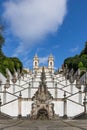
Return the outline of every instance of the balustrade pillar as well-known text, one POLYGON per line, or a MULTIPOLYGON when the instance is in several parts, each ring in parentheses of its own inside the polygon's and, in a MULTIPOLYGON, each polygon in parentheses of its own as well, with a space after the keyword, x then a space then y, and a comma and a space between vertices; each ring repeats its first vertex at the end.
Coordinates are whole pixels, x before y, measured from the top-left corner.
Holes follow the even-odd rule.
POLYGON ((12 79, 13 85, 13 93, 15 93, 15 84, 17 81, 16 75, 14 74, 12 79))
POLYGON ((64 92, 64 102, 63 109, 64 111, 63 118, 67 118, 67 101, 66 96, 66 92, 64 92))
POLYGON ((73 84, 71 82, 71 94, 73 94, 73 84))
POLYGON ((3 104, 7 103, 6 102, 6 88, 4 86, 3 97, 3 104))
POLYGON ((0 93, 2 90, 2 81, 0 79, 0 93))
POLYGON ((33 86, 33 76, 32 78, 32 88, 33 86))
POLYGON ((57 101, 57 93, 58 95, 57 90, 57 82, 55 85, 55 98, 57 101))
POLYGON ((30 89, 31 85, 29 82, 28 93, 28 98, 31 98, 31 87, 30 89))
POLYGON ((84 99, 84 103, 83 101, 84 107, 84 113, 87 114, 87 100, 85 95, 84 99))
POLYGON ((18 98, 18 118, 21 118, 22 117, 22 113, 21 115, 22 111, 22 98, 21 91, 18 98))
POLYGON ((82 104, 82 92, 80 88, 79 91, 79 103, 82 104))
POLYGON ((1 95, 0 98, 0 113, 1 111, 1 103, 2 105, 1 99, 1 95))
POLYGON ((15 84, 13 84, 13 93, 15 93, 15 84))

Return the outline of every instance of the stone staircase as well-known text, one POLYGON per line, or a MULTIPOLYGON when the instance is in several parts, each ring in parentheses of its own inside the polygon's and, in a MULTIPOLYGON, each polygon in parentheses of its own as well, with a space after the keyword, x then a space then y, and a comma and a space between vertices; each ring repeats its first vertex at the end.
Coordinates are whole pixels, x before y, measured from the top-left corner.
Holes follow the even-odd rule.
POLYGON ((87 119, 87 114, 86 114, 83 112, 73 117, 72 119, 82 119, 80 120, 84 119, 87 119))
MULTIPOLYGON (((38 87, 38 86, 37 82, 38 83, 40 79, 39 78, 41 77, 36 77, 34 80, 33 85, 32 87, 32 77, 27 78, 29 79, 25 78, 20 80, 20 86, 18 81, 15 85, 16 89, 17 90, 13 93, 14 92, 10 91, 10 88, 7 89, 6 94, 13 96, 13 98, 9 98, 11 99, 5 102, 5 103, 1 105, 1 110, 4 106, 4 109, 3 112, 5 112, 5 113, 3 113, 1 111, 0 118, 13 118, 9 116, 10 115, 5 114, 6 107, 10 108, 10 105, 8 104, 15 104, 12 106, 18 107, 18 104, 14 102, 17 100, 18 100, 19 94, 21 91, 22 95, 26 92, 25 91, 29 91, 28 90, 30 87, 29 88, 29 83, 31 84, 31 89, 34 95, 35 91, 34 93, 33 90, 36 91, 38 87), (34 85, 35 83, 36 85, 36 86, 34 85), (37 81, 36 79, 37 78, 37 81)), ((78 108, 83 108, 84 110, 84 105, 79 103, 74 97, 79 94, 79 91, 77 91, 72 94, 70 90, 71 89, 66 89, 69 88, 70 84, 68 82, 67 87, 65 83, 64 84, 65 79, 63 79, 60 77, 58 77, 55 82, 56 83, 59 85, 57 85, 58 95, 60 91, 61 93, 62 94, 57 96, 59 97, 55 98, 55 94, 54 95, 54 100, 56 103, 61 102, 65 101, 64 100, 64 92, 66 92, 66 96, 67 102, 68 102, 74 105, 74 104, 77 105, 78 108)), ((54 83, 51 78, 51 76, 49 80, 47 80, 48 86, 47 86, 49 90, 50 92, 50 90, 54 91, 54 94, 55 92, 55 83, 54 86, 53 83, 54 83), (52 84, 53 86, 51 86, 49 85, 52 84)), ((87 117, 82 110, 81 110, 78 115, 78 112, 76 116, 75 114, 73 117, 73 119, 76 118, 74 119, 81 118, 87 118, 87 117)), ((29 97, 27 95, 26 97, 27 94, 27 92, 25 96, 24 94, 24 96, 22 96, 23 101, 28 102, 26 101, 31 101, 29 97)), ((72 112, 72 109, 75 109, 75 107, 72 108, 69 103, 67 106, 68 108, 69 106, 72 112)), ((57 115, 55 120, 57 120, 59 118, 57 115)), ((62 104, 61 111, 63 111, 63 106, 62 104)), ((30 105, 29 103, 28 107, 26 104, 25 107, 26 105, 29 109, 30 105)), ((1 93, 0 91, 0 94, 3 94, 3 90, 1 93)), ((11 87, 13 87, 12 85, 14 84, 11 84, 11 87)), ((13 109, 12 107, 12 111, 13 113, 13 109)), ((59 115, 62 116, 62 115, 63 114, 59 115)), ((14 110, 15 111, 18 109, 14 110)), ((3 96, 2 97, 3 99, 3 96)), ((24 109, 24 106, 23 107, 24 109)))
POLYGON ((0 119, 12 119, 12 117, 2 112, 0 112, 0 119))

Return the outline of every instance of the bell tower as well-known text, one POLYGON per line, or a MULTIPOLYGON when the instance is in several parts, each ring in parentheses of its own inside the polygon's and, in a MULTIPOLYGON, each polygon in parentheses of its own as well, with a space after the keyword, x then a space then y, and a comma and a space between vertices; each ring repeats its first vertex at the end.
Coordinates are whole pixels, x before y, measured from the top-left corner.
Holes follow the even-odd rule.
POLYGON ((54 73, 54 58, 52 54, 51 54, 48 59, 48 68, 51 73, 54 73))
POLYGON ((33 71, 36 73, 39 66, 39 59, 37 55, 36 53, 33 59, 33 71))

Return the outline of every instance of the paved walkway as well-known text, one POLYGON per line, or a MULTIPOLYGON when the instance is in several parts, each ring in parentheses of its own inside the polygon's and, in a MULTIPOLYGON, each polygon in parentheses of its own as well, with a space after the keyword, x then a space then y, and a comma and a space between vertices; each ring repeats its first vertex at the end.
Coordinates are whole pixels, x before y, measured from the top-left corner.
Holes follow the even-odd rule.
POLYGON ((0 120, 0 130, 87 130, 87 120, 63 120, 51 121, 51 120, 49 121, 45 121, 47 120, 43 121, 39 121, 38 119, 38 121, 22 120, 0 120))

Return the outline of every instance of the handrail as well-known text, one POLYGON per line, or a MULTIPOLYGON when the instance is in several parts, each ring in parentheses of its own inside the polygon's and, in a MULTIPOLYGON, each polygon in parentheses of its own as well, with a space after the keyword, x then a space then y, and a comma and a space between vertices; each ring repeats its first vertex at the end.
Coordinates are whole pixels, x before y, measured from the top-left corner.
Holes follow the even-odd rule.
POLYGON ((1 105, 1 107, 2 107, 6 105, 15 101, 19 99, 17 98, 13 100, 12 100, 1 105))
POLYGON ((7 91, 5 92, 16 97, 19 97, 13 93, 11 93, 7 91))
POLYGON ((76 92, 76 93, 70 95, 65 98, 67 98, 71 97, 79 93, 80 92, 76 92))
POLYGON ((72 102, 81 106, 83 107, 85 106, 81 104, 70 99, 66 99, 72 102))

